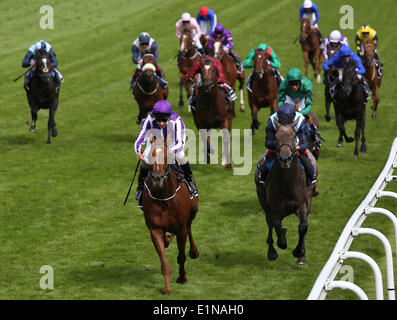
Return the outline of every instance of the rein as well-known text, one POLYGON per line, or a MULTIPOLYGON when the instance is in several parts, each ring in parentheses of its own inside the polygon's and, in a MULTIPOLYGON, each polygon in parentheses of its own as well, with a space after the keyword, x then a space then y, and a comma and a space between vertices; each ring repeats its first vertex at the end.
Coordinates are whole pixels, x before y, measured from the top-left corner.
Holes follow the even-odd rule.
POLYGON ((139 81, 136 82, 140 90, 146 95, 153 95, 158 89, 158 85, 159 87, 158 82, 154 90, 150 92, 145 91, 141 85, 140 86, 139 81))
MULTIPOLYGON (((179 186, 175 189, 174 193, 170 197, 164 198, 158 198, 153 196, 146 182, 147 178, 146 178, 144 182, 144 185, 147 190, 150 197, 154 200, 158 201, 162 201, 164 202, 173 199, 176 195, 177 193, 180 189, 182 185, 182 183, 179 183, 179 186)), ((171 170, 170 167, 164 177, 164 180, 166 180, 170 174, 171 170)), ((175 185, 173 179, 172 181, 175 187, 175 185)), ((150 172, 150 175, 152 175, 152 172, 150 172)))

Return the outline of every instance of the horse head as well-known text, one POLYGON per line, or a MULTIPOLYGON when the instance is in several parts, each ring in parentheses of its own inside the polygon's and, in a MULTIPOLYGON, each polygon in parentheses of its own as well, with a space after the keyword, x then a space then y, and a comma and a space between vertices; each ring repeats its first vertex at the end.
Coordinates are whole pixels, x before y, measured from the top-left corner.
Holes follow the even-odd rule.
POLYGON ((257 50, 259 49, 255 48, 254 67, 254 74, 262 78, 264 74, 269 68, 268 69, 269 64, 266 58, 266 52, 262 50, 257 50))
POLYGON ((375 54, 375 46, 372 40, 368 40, 364 42, 364 54, 363 59, 366 64, 370 65, 374 62, 375 54))
POLYGON ((356 69, 356 62, 354 61, 351 61, 347 62, 343 70, 342 79, 342 88, 345 93, 346 93, 348 97, 351 93, 353 89, 354 82, 357 78, 356 69))
POLYGON ((156 70, 155 56, 151 53, 148 53, 144 55, 142 59, 142 69, 143 78, 144 78, 146 82, 150 83, 154 81, 155 79, 154 74, 156 70))
POLYGON ((189 50, 189 49, 193 48, 193 40, 189 29, 188 28, 184 28, 181 36, 180 41, 179 53, 183 55, 184 56, 186 56, 189 50))
POLYGON ((220 60, 222 60, 224 53, 225 53, 223 49, 223 43, 222 45, 223 37, 222 39, 218 39, 214 40, 213 47, 214 57, 220 60))
POLYGON ((36 71, 40 78, 47 81, 51 78, 51 71, 52 66, 49 54, 43 50, 38 50, 36 53, 37 58, 36 61, 36 71))
POLYGON ((202 64, 201 71, 201 85, 200 85, 204 92, 209 93, 213 87, 217 84, 218 76, 215 68, 212 61, 208 58, 204 58, 202 62, 200 63, 202 64))
POLYGON ((168 149, 168 143, 170 139, 170 134, 166 140, 157 138, 155 142, 155 138, 152 135, 150 139, 151 143, 151 150, 150 154, 151 158, 151 164, 149 165, 150 169, 150 176, 151 184, 154 190, 160 191, 164 188, 164 183, 170 175, 171 168, 167 162, 167 157, 169 152, 168 149))
POLYGON ((276 118, 274 121, 277 129, 276 132, 276 150, 279 162, 282 169, 290 168, 293 159, 297 153, 295 144, 296 142, 296 133, 294 129, 295 125, 298 123, 299 119, 296 120, 290 124, 284 125, 280 124, 276 118))
POLYGON ((300 38, 301 42, 306 41, 308 37, 311 29, 310 27, 310 23, 309 19, 305 18, 301 19, 301 25, 300 32, 301 30, 300 38))

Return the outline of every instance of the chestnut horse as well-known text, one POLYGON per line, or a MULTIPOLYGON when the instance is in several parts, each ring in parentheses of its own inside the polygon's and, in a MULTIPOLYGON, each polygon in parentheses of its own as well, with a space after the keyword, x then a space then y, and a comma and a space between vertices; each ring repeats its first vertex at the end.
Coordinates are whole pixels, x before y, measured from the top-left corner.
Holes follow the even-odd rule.
POLYGON ((198 197, 190 198, 189 190, 186 183, 176 175, 167 162, 168 149, 167 144, 163 139, 157 139, 151 146, 151 158, 153 163, 149 165, 150 172, 145 181, 142 202, 143 210, 146 224, 150 232, 151 238, 161 262, 161 269, 165 280, 166 290, 165 295, 171 295, 170 278, 171 270, 165 251, 175 234, 177 238, 178 252, 177 261, 179 265, 179 275, 176 281, 178 283, 184 283, 187 281, 185 273, 184 264, 186 260, 185 250, 186 238, 189 237, 190 246, 189 257, 193 259, 199 257, 199 252, 193 240, 191 229, 192 222, 198 210, 198 197), (166 235, 166 231, 172 234, 173 235, 166 235))
POLYGON ((31 111, 32 120, 27 122, 30 127, 29 132, 36 132, 37 113, 39 109, 49 109, 48 130, 47 144, 51 144, 51 137, 57 137, 58 133, 55 121, 55 113, 58 107, 59 89, 57 86, 56 81, 51 74, 52 65, 50 63, 50 58, 49 53, 38 50, 34 74, 29 84, 30 90, 26 90, 27 98, 31 111))
MULTIPOLYGON (((214 57, 220 60, 222 64, 223 73, 226 81, 232 88, 235 92, 235 83, 237 78, 239 82, 240 104, 240 111, 243 112, 245 111, 243 91, 244 85, 244 70, 240 73, 236 72, 238 71, 237 67, 234 62, 232 57, 223 50, 222 39, 218 40, 214 40, 213 47, 214 57)), ((233 103, 233 110, 234 108, 234 101, 233 103)))
MULTIPOLYGON (((265 185, 260 183, 258 167, 255 172, 255 180, 258 199, 265 213, 268 227, 268 235, 267 239, 268 247, 267 258, 272 261, 277 259, 278 254, 273 245, 273 239, 272 235, 274 227, 277 235, 277 246, 282 249, 287 249, 286 233, 287 229, 282 227, 282 221, 285 217, 294 213, 298 216, 300 222, 298 227, 299 239, 297 246, 292 252, 293 256, 298 258, 297 264, 306 264, 305 252, 306 253, 304 240, 308 227, 308 216, 310 212, 312 201, 312 186, 306 186, 306 174, 302 167, 296 151, 295 144, 296 134, 294 128, 298 120, 291 124, 287 125, 280 125, 276 119, 275 122, 277 127, 276 134, 276 149, 277 155, 272 168, 268 175, 267 181, 265 185)), ((317 166, 312 155, 308 152, 309 157, 314 165, 317 177, 317 166)), ((258 165, 265 161, 265 154, 258 160, 258 165)))
MULTIPOLYGON (((193 40, 189 30, 188 29, 184 29, 180 39, 180 45, 178 53, 178 62, 180 82, 179 85, 180 88, 179 93, 179 106, 184 106, 183 97, 183 87, 185 87, 187 95, 188 100, 191 94, 190 91, 191 86, 189 81, 185 81, 184 77, 191 69, 196 62, 200 60, 201 56, 193 42, 193 40)), ((190 105, 189 108, 190 111, 190 105)))
POLYGON ((254 69, 252 77, 251 86, 252 92, 248 89, 248 96, 252 119, 251 130, 253 136, 255 133, 255 129, 259 129, 260 123, 257 116, 260 108, 269 107, 271 115, 272 114, 277 111, 277 98, 278 86, 276 78, 272 71, 269 61, 266 58, 266 51, 255 49, 254 65, 254 69))
POLYGON ((379 90, 381 83, 381 78, 378 77, 377 67, 376 67, 375 63, 379 63, 381 62, 375 59, 375 46, 372 40, 368 40, 370 41, 365 41, 364 46, 364 54, 362 58, 363 64, 366 70, 365 77, 367 79, 372 92, 372 101, 373 103, 371 107, 372 111, 372 118, 375 119, 376 117, 377 106, 379 102, 379 90))
POLYGON ((232 106, 226 102, 225 94, 222 89, 218 87, 218 76, 211 60, 205 58, 200 73, 199 82, 196 86, 197 99, 196 106, 192 111, 195 124, 199 131, 204 144, 204 156, 206 156, 206 162, 210 164, 210 153, 213 153, 213 149, 210 143, 210 137, 208 133, 212 129, 220 128, 223 132, 223 151, 221 165, 225 165, 225 169, 230 170, 232 169, 229 150, 230 144, 230 133, 232 126, 232 121, 233 115, 232 110, 232 106))
POLYGON ((320 49, 320 42, 318 34, 316 30, 310 26, 310 19, 305 18, 301 19, 300 36, 300 41, 303 53, 303 56, 305 64, 305 76, 308 77, 308 67, 309 61, 313 68, 314 72, 314 76, 316 79, 317 83, 321 83, 321 75, 322 53, 320 49))
POLYGON ((153 108, 155 103, 160 100, 166 100, 168 96, 168 87, 164 89, 159 84, 155 73, 156 67, 155 58, 154 54, 149 53, 144 55, 141 69, 142 73, 139 75, 135 85, 133 89, 133 94, 136 101, 139 107, 139 114, 136 120, 137 125, 141 123, 141 122, 153 108))

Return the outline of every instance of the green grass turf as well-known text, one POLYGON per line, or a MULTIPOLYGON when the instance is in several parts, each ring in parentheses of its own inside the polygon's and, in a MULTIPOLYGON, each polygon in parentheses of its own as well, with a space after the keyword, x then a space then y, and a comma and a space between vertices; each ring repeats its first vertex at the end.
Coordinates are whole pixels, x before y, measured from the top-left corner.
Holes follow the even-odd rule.
MULTIPOLYGON (((195 129, 191 114, 185 108, 178 108, 178 74, 175 58, 178 42, 175 36, 175 22, 185 10, 195 14, 203 4, 215 10, 221 23, 233 33, 236 50, 244 58, 252 47, 263 41, 275 50, 281 61, 283 74, 292 67, 304 68, 299 43, 292 44, 298 34, 299 24, 297 17, 300 1, 199 1, 188 4, 183 0, 161 1, 46 1, 54 10, 54 30, 39 29, 40 4, 19 0, 3 0, 0 4, 1 47, 0 78, 1 115, 0 122, 0 299, 163 299, 164 285, 159 262, 141 213, 132 195, 126 207, 122 206, 136 162, 132 146, 139 128, 136 124, 137 106, 128 88, 134 66, 131 61, 131 44, 141 31, 147 31, 158 41, 160 54, 159 63, 166 73, 170 87, 169 100, 189 128, 195 129), (50 42, 55 49, 65 80, 61 87, 59 108, 56 117, 59 136, 46 146, 48 112, 40 110, 37 133, 29 133, 25 122, 31 118, 21 80, 15 84, 12 80, 23 72, 20 65, 28 47, 40 38, 50 42), (48 264, 54 269, 54 290, 40 289, 40 268, 48 264)), ((338 134, 332 109, 332 122, 325 122, 323 85, 314 83, 314 111, 319 117, 321 134, 326 139, 321 150, 318 184, 321 193, 313 202, 306 243, 308 266, 297 266, 291 252, 297 242, 298 220, 290 216, 283 221, 287 228, 288 250, 278 250, 279 260, 271 262, 266 259, 266 221, 256 196, 253 174, 257 159, 264 152, 265 124, 270 111, 261 109, 259 116, 262 126, 253 139, 252 169, 250 174, 238 176, 226 171, 219 165, 192 165, 200 194, 199 211, 192 227, 200 258, 186 261, 188 283, 177 286, 176 241, 166 250, 172 269, 172 299, 305 299, 332 250, 348 219, 364 198, 382 170, 397 132, 395 109, 396 94, 395 79, 394 27, 392 22, 397 19, 393 0, 383 0, 381 6, 366 0, 350 2, 354 9, 354 30, 344 30, 353 49, 354 34, 362 23, 369 23, 377 30, 379 37, 379 54, 385 66, 377 120, 372 120, 368 111, 366 132, 368 152, 353 161, 353 144, 336 147, 338 134)), ((324 37, 339 26, 339 8, 346 2, 318 0, 321 17, 319 25, 324 37)), ((354 279, 368 294, 370 298, 375 298, 372 271, 363 262, 348 261, 354 268, 354 279)), ((369 236, 362 236, 353 243, 354 250, 363 250, 376 259, 384 271, 384 255, 382 245, 369 236)), ((381 217, 370 217, 365 226, 375 227, 389 235, 394 234, 391 224, 381 217)), ((249 128, 251 120, 248 106, 245 114, 238 112, 232 124, 235 129, 249 128)), ((353 294, 338 289, 328 295, 330 299, 356 299, 353 294)), ((396 202, 381 200, 385 207, 396 212, 396 202)), ((349 121, 346 128, 352 136, 355 124, 349 121)))

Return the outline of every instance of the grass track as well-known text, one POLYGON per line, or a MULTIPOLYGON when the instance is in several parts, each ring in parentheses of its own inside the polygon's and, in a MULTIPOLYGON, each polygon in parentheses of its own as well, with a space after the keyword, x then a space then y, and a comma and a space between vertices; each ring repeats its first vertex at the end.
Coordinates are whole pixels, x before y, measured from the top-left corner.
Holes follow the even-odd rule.
MULTIPOLYGON (((2 114, 0 118, 0 286, 0 299, 163 299, 164 285, 159 262, 143 219, 132 197, 126 207, 122 205, 136 161, 132 148, 138 128, 135 123, 137 107, 128 88, 133 69, 130 50, 131 43, 141 31, 148 31, 157 41, 160 49, 160 64, 164 69, 170 84, 170 101, 189 127, 194 128, 192 118, 185 108, 178 108, 178 81, 175 57, 178 42, 175 37, 175 23, 183 11, 194 13, 204 4, 216 11, 219 19, 233 34, 236 49, 244 58, 253 46, 264 40, 275 50, 281 61, 283 74, 292 67, 304 68, 299 44, 291 44, 298 34, 297 15, 300 1, 200 1, 186 5, 186 1, 46 1, 55 11, 54 30, 39 29, 40 5, 20 0, 0 2, 0 18, 2 50, 0 88, 2 114), (11 80, 22 72, 20 65, 27 48, 40 38, 52 43, 59 60, 59 67, 65 77, 56 118, 59 135, 50 146, 45 144, 48 113, 40 110, 37 133, 30 134, 25 123, 30 115, 21 81, 15 83, 11 80), (54 290, 42 290, 39 285, 41 265, 51 265, 54 269, 54 290)), ((306 244, 309 266, 297 266, 291 252, 297 241, 297 220, 292 217, 286 218, 288 249, 279 253, 279 259, 273 263, 266 260, 266 222, 256 197, 252 170, 250 175, 236 176, 217 165, 192 165, 200 193, 199 212, 193 224, 193 232, 201 256, 195 261, 188 259, 186 265, 188 281, 184 286, 173 283, 177 277, 176 246, 173 242, 167 252, 172 268, 172 299, 305 299, 350 216, 365 197, 384 165, 397 130, 395 111, 396 92, 393 44, 395 40, 393 21, 397 19, 392 0, 385 0, 375 7, 370 0, 350 2, 354 9, 354 30, 346 30, 352 49, 355 31, 363 23, 370 23, 377 31, 380 39, 379 52, 385 67, 377 121, 367 116, 367 154, 361 154, 358 161, 352 160, 353 144, 336 149, 337 131, 333 117, 330 123, 324 121, 323 85, 314 84, 314 112, 319 116, 322 135, 325 139, 319 163, 319 180, 320 196, 313 201, 306 244)), ((345 2, 319 0, 320 28, 324 35, 338 27, 339 9, 345 2)), ((374 299, 372 272, 362 263, 352 261, 356 282, 374 299)), ((354 250, 364 249, 384 267, 383 247, 367 235, 354 244, 354 250)), ((264 150, 264 131, 268 110, 261 110, 261 129, 253 139, 253 166, 264 150)), ((392 227, 383 217, 371 217, 375 227, 386 234, 392 234, 392 227)), ((249 110, 244 114, 238 113, 232 128, 250 128, 249 110)), ((336 291, 329 294, 329 299, 356 298, 348 292, 336 291)), ((385 207, 396 212, 396 202, 381 200, 385 207)), ((349 122, 346 129, 353 135, 354 124, 349 122)))

